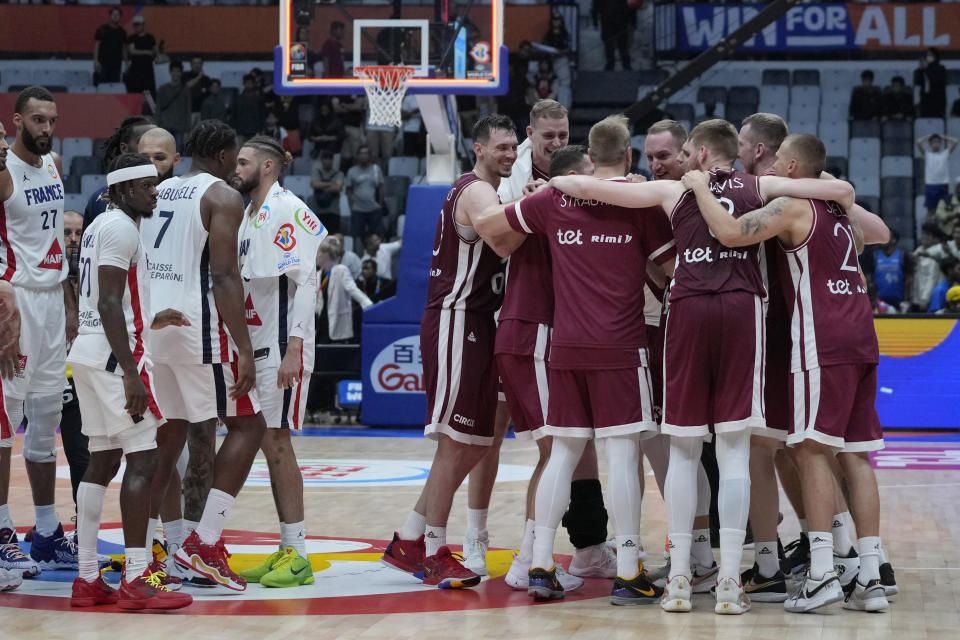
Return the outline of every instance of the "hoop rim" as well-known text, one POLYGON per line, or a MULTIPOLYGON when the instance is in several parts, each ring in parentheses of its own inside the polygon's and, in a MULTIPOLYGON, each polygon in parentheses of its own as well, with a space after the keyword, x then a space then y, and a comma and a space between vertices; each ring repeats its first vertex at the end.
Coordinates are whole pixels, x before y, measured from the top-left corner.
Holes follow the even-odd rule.
POLYGON ((416 73, 416 68, 411 66, 397 65, 365 65, 352 68, 354 75, 363 79, 374 81, 382 87, 386 88, 389 80, 391 86, 395 87, 404 83, 416 73))

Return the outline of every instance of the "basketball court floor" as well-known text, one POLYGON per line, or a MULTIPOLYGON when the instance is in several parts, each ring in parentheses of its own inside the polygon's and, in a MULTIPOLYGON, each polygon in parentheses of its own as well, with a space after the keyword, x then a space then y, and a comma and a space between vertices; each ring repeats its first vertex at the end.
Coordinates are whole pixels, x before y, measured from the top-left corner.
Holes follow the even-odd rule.
MULTIPOLYGON (((591 579, 564 601, 534 606, 525 593, 513 591, 502 582, 522 528, 525 485, 536 459, 535 444, 509 439, 504 443, 500 473, 490 509, 490 578, 474 589, 448 592, 422 586, 414 579, 377 563, 382 550, 416 499, 428 471, 434 445, 416 432, 349 428, 311 429, 294 441, 305 479, 308 548, 316 578, 314 586, 271 590, 252 584, 244 595, 226 595, 189 587, 196 600, 191 607, 167 614, 120 613, 113 606, 71 611, 69 600, 73 571, 47 572, 0 597, 0 639, 132 637, 153 638, 175 633, 201 638, 434 638, 543 637, 768 638, 777 640, 866 638, 943 639, 960 637, 960 435, 887 433, 887 448, 876 460, 882 505, 881 531, 901 590, 887 613, 871 614, 833 609, 826 613, 802 615, 786 613, 780 604, 756 603, 745 616, 715 616, 710 595, 696 596, 692 614, 667 614, 658 607, 612 607, 608 601, 610 580, 591 579)), ((278 527, 264 462, 259 458, 233 512, 226 537, 235 570, 251 566, 276 548, 278 527)), ((647 474, 642 529, 650 566, 660 565, 666 515, 652 476, 647 474)), ((33 523, 32 505, 18 440, 14 453, 10 508, 22 534, 33 523)), ((100 552, 122 555, 117 483, 107 491, 100 552)), ((74 513, 66 464, 61 450, 57 488, 57 509, 64 520, 74 513)), ((451 515, 448 539, 459 545, 465 525, 466 491, 460 490, 451 515)), ((799 524, 783 498, 781 536, 787 542, 797 536, 799 524)), ((573 549, 561 531, 557 548, 565 563, 573 549)), ((752 562, 752 549, 744 554, 744 567, 752 562)), ((108 581, 118 580, 118 574, 107 572, 108 581)))

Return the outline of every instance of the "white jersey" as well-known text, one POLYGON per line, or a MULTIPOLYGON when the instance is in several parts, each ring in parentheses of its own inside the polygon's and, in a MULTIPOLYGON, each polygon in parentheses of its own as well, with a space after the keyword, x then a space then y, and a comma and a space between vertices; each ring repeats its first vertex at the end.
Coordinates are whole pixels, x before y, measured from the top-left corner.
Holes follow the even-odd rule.
POLYGON ((327 230, 301 199, 274 183, 260 210, 256 211, 249 204, 238 234, 240 268, 244 283, 246 321, 258 367, 278 367, 285 352, 289 336, 303 338, 302 363, 304 371, 312 371, 315 353, 314 302, 317 284, 315 261, 320 242, 327 236, 327 230), (310 291, 295 305, 296 294, 301 287, 308 287, 310 291))
POLYGON ((7 168, 13 180, 13 192, 9 199, 0 204, 0 277, 18 286, 33 289, 48 289, 59 285, 68 275, 68 264, 64 257, 64 232, 63 227, 64 195, 63 184, 51 154, 41 156, 41 167, 35 167, 18 158, 10 148, 7 155, 7 168))
POLYGON ((218 311, 213 294, 209 262, 209 235, 202 222, 200 203, 210 185, 223 181, 208 173, 202 172, 190 176, 169 178, 158 185, 158 202, 153 218, 141 220, 141 234, 143 245, 149 253, 149 267, 151 283, 151 310, 153 314, 168 308, 181 311, 192 326, 166 328, 152 336, 153 361, 174 364, 206 364, 230 362, 234 349, 225 325, 218 311))
POLYGON ((72 346, 67 362, 71 364, 80 364, 122 375, 122 371, 112 351, 103 328, 98 306, 100 298, 99 285, 99 271, 102 266, 114 267, 128 271, 122 302, 122 307, 131 350, 139 370, 149 363, 149 350, 146 339, 152 319, 150 311, 149 276, 145 251, 141 245, 139 229, 134 221, 120 209, 109 209, 95 220, 84 233, 81 243, 79 290, 79 334, 72 346))

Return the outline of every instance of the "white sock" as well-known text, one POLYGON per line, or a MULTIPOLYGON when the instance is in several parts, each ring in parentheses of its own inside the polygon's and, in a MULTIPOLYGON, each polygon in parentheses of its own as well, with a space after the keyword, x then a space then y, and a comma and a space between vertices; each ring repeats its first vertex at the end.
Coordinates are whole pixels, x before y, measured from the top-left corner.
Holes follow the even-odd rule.
POLYGON ((82 482, 78 485, 77 496, 77 525, 78 533, 77 537, 78 551, 79 576, 90 583, 94 581, 100 576, 99 571, 97 551, 97 542, 103 504, 106 487, 94 483, 82 482))
POLYGON ((705 529, 692 530, 692 539, 691 554, 692 558, 697 564, 708 568, 713 566, 715 561, 711 545, 710 534, 709 528, 705 529))
POLYGON ((670 578, 680 575, 692 577, 690 562, 692 543, 692 528, 698 502, 698 477, 703 440, 698 437, 681 437, 673 436, 670 440, 670 453, 665 485, 665 494, 664 499, 666 504, 670 559, 670 578))
POLYGON ((847 556, 853 547, 853 542, 850 533, 850 528, 848 524, 850 516, 849 512, 834 515, 832 529, 834 554, 840 556, 847 556))
POLYGON ((524 527, 524 533, 518 554, 518 558, 529 563, 529 561, 532 557, 534 541, 534 533, 535 521, 531 519, 526 519, 524 527))
POLYGON ((639 551, 640 537, 638 533, 631 535, 617 535, 615 539, 617 544, 617 575, 628 580, 636 576, 639 568, 639 551))
POLYGON ((36 530, 41 536, 48 537, 54 534, 60 522, 58 515, 56 511, 55 505, 35 506, 36 530))
POLYGON ((305 539, 305 521, 301 521, 296 523, 285 523, 281 524, 281 537, 283 548, 290 547, 294 548, 301 557, 307 558, 305 539))
POLYGON ((742 549, 745 537, 746 531, 742 530, 726 528, 719 529, 720 547, 720 564, 717 576, 718 581, 724 578, 731 578, 737 581, 740 579, 740 564, 742 557, 742 549))
POLYGON ((171 522, 164 522, 163 525, 164 534, 168 545, 168 551, 171 555, 182 545, 185 538, 184 532, 185 528, 183 519, 179 519, 171 522))
POLYGON ((425 554, 427 557, 435 555, 441 547, 446 546, 446 527, 436 527, 427 525, 424 536, 425 538, 425 554))
POLYGON ((767 578, 771 578, 776 574, 779 569, 778 546, 776 540, 765 542, 755 542, 755 560, 758 566, 760 576, 767 578))
POLYGON ((885 551, 885 549, 881 544, 880 553, 880 562, 881 564, 889 562, 885 551))
POLYGON ((467 528, 477 531, 487 531, 487 521, 488 509, 475 509, 467 508, 467 528))
POLYGON ((220 490, 211 489, 206 502, 201 520, 196 530, 202 544, 214 545, 220 538, 235 501, 234 497, 220 490))
POLYGON ((858 541, 860 560, 860 567, 858 580, 861 585, 866 585, 870 580, 879 579, 879 567, 881 558, 882 546, 880 537, 862 537, 858 541))
POLYGON ((531 568, 541 568, 549 570, 554 566, 553 552, 556 530, 557 529, 543 526, 535 526, 534 531, 534 541, 532 547, 532 551, 531 568))
POLYGON ((0 529, 8 528, 14 531, 14 524, 11 517, 8 504, 3 504, 5 505, 0 505, 0 529))
POLYGON ((811 531, 809 534, 811 561, 810 572, 811 577, 816 580, 820 580, 826 572, 834 571, 833 560, 833 548, 832 533, 826 532, 811 531))
POLYGON ((185 541, 188 536, 198 528, 199 522, 185 519, 183 519, 183 540, 185 541))
POLYGON ((807 521, 805 518, 800 518, 799 521, 800 526, 802 535, 803 534, 807 534, 809 533, 807 521))
POLYGON ((408 515, 398 534, 401 540, 411 540, 415 541, 425 534, 426 528, 426 520, 425 516, 413 510, 408 515))
POLYGON ((155 538, 156 529, 160 521, 159 518, 152 518, 151 516, 148 520, 146 532, 146 548, 152 549, 153 542, 155 538))
POLYGON ((148 566, 148 548, 133 548, 127 547, 125 550, 125 561, 124 576, 128 584, 140 576, 141 576, 148 566))
MULTIPOLYGON (((691 539, 691 534, 672 532, 669 534, 670 556, 670 570, 669 577, 672 578, 678 575, 682 575, 692 578, 690 563, 691 539)), ((669 467, 668 469, 668 479, 669 477, 669 467)))

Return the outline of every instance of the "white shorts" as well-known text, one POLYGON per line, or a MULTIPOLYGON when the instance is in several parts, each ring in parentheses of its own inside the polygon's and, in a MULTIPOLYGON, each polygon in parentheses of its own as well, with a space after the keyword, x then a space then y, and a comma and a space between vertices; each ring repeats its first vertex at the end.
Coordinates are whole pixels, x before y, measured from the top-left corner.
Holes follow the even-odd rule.
POLYGON ((271 366, 257 367, 257 394, 267 427, 272 428, 300 430, 303 424, 311 373, 310 371, 301 371, 300 382, 287 389, 277 388, 277 368, 271 366))
POLYGON ((236 383, 236 363, 171 365, 159 363, 152 365, 158 403, 166 420, 183 420, 193 423, 202 422, 210 419, 254 415, 260 412, 260 405, 255 388, 246 395, 235 399, 229 397, 229 389, 236 383))
POLYGON ((21 400, 25 399, 28 393, 42 395, 52 394, 61 395, 66 383, 66 340, 63 289, 59 286, 44 290, 26 289, 14 285, 16 302, 21 317, 20 358, 19 369, 11 379, 4 381, 3 392, 9 397, 21 400))
POLYGON ((150 396, 150 407, 143 416, 135 418, 124 410, 126 400, 122 377, 113 373, 74 363, 72 368, 82 420, 82 432, 89 437, 90 451, 121 449, 127 454, 156 447, 156 430, 164 421, 156 404, 154 386, 147 368, 140 374, 150 396))

